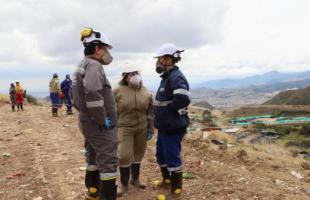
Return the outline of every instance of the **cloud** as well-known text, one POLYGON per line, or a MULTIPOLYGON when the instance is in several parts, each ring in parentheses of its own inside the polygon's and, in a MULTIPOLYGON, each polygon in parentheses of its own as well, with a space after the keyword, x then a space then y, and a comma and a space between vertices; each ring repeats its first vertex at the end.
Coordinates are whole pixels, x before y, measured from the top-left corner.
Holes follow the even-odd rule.
POLYGON ((127 0, 118 1, 98 0, 83 1, 79 0, 22 0, 0 0, 1 5, 0 10, 0 78, 11 77, 25 77, 34 78, 33 83, 44 77, 48 77, 55 72, 61 74, 71 73, 83 56, 83 48, 79 39, 79 33, 82 27, 89 26, 106 33, 109 37, 113 44, 112 54, 114 58, 112 65, 105 68, 112 82, 116 84, 126 62, 141 67, 145 84, 153 87, 160 80, 154 70, 153 52, 164 42, 172 42, 185 49, 180 67, 191 82, 195 82, 228 77, 241 77, 273 70, 288 71, 296 71, 309 70, 310 34, 310 14, 308 10, 310 2, 306 0, 293 1, 285 0, 254 0, 250 1, 238 0, 127 0))

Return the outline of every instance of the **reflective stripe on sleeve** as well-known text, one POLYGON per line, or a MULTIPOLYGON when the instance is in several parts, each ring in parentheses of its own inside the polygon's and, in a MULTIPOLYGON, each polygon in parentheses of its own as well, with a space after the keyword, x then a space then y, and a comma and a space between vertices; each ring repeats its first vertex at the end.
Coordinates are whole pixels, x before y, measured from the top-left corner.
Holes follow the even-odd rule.
POLYGON ((102 107, 104 105, 104 101, 102 100, 98 100, 100 101, 88 101, 86 102, 86 106, 89 108, 98 107, 102 107))
POLYGON ((167 106, 171 101, 157 101, 157 99, 154 103, 154 106, 163 107, 167 106))
POLYGON ((184 89, 177 89, 173 91, 173 94, 181 94, 189 96, 190 94, 190 92, 188 90, 184 89))

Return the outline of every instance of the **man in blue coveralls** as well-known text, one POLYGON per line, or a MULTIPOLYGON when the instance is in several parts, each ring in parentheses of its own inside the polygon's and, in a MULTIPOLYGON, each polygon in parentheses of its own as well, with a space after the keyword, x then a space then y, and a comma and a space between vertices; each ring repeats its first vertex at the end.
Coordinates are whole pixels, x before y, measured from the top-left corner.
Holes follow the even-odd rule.
POLYGON ((61 82, 61 91, 63 92, 64 96, 65 103, 67 108, 67 112, 66 110, 67 115, 71 115, 72 113, 72 104, 71 97, 72 83, 72 79, 71 81, 70 76, 68 73, 66 76, 66 79, 61 82))
POLYGON ((187 130, 187 128, 190 122, 187 112, 187 108, 190 103, 189 92, 189 85, 185 77, 176 65, 181 59, 180 54, 185 50, 179 50, 176 45, 168 43, 163 45, 158 49, 156 57, 157 59, 156 68, 156 72, 160 74, 162 79, 156 95, 155 104, 155 126, 158 130, 158 136, 156 146, 156 153, 157 161, 160 166, 163 179, 161 185, 165 188, 170 188, 170 192, 165 197, 166 200, 170 200, 181 199, 182 187, 182 174, 181 147, 182 140, 187 130))

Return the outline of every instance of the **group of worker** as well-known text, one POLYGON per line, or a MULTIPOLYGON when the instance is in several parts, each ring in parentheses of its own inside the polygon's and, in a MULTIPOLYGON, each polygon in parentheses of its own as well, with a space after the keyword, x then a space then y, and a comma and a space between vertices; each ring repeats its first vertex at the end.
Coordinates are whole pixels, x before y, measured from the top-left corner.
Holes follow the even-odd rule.
POLYGON ((9 92, 11 103, 12 112, 15 112, 15 107, 16 105, 18 112, 19 110, 23 111, 24 99, 26 96, 26 90, 23 89, 20 83, 21 82, 16 82, 16 85, 13 84, 15 83, 11 83, 10 87, 9 92))
POLYGON ((67 109, 66 111, 67 115, 69 115, 73 114, 72 111, 72 82, 69 74, 67 74, 64 80, 60 83, 59 78, 57 73, 55 73, 50 81, 49 85, 50 101, 51 99, 52 109, 52 116, 57 117, 58 115, 58 109, 62 107, 63 103, 65 104, 67 109))
MULTIPOLYGON (((81 38, 84 48, 84 58, 77 67, 73 75, 72 82, 73 105, 79 111, 79 126, 85 140, 86 157, 87 167, 85 178, 86 191, 85 200, 113 200, 126 194, 130 185, 143 189, 147 188, 140 180, 140 169, 147 145, 147 141, 153 138, 154 126, 158 131, 156 146, 156 152, 157 162, 161 169, 162 179, 160 187, 169 190, 166 195, 161 195, 157 198, 169 200, 181 199, 182 189, 182 177, 181 143, 190 122, 187 112, 187 108, 190 102, 189 93, 189 85, 185 77, 176 65, 181 59, 182 50, 178 49, 176 45, 168 43, 163 45, 158 49, 156 57, 156 72, 161 76, 161 82, 154 101, 151 94, 143 84, 140 70, 136 68, 123 70, 118 87, 113 90, 105 73, 102 65, 108 65, 114 60, 109 51, 112 46, 106 35, 89 28, 84 28, 81 32, 81 38), (116 180, 119 174, 121 184, 117 193, 116 180)), ((55 90, 56 95, 59 90, 55 90)))

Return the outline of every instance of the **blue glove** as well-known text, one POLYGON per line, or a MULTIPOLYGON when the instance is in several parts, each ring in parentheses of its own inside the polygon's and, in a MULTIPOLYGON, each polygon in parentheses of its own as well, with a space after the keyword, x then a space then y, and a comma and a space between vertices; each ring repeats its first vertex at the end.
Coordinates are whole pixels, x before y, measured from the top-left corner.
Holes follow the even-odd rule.
POLYGON ((105 127, 106 129, 110 129, 111 127, 111 120, 109 116, 108 115, 105 119, 105 127))
POLYGON ((153 136, 153 133, 149 131, 147 133, 147 141, 151 140, 153 136))

